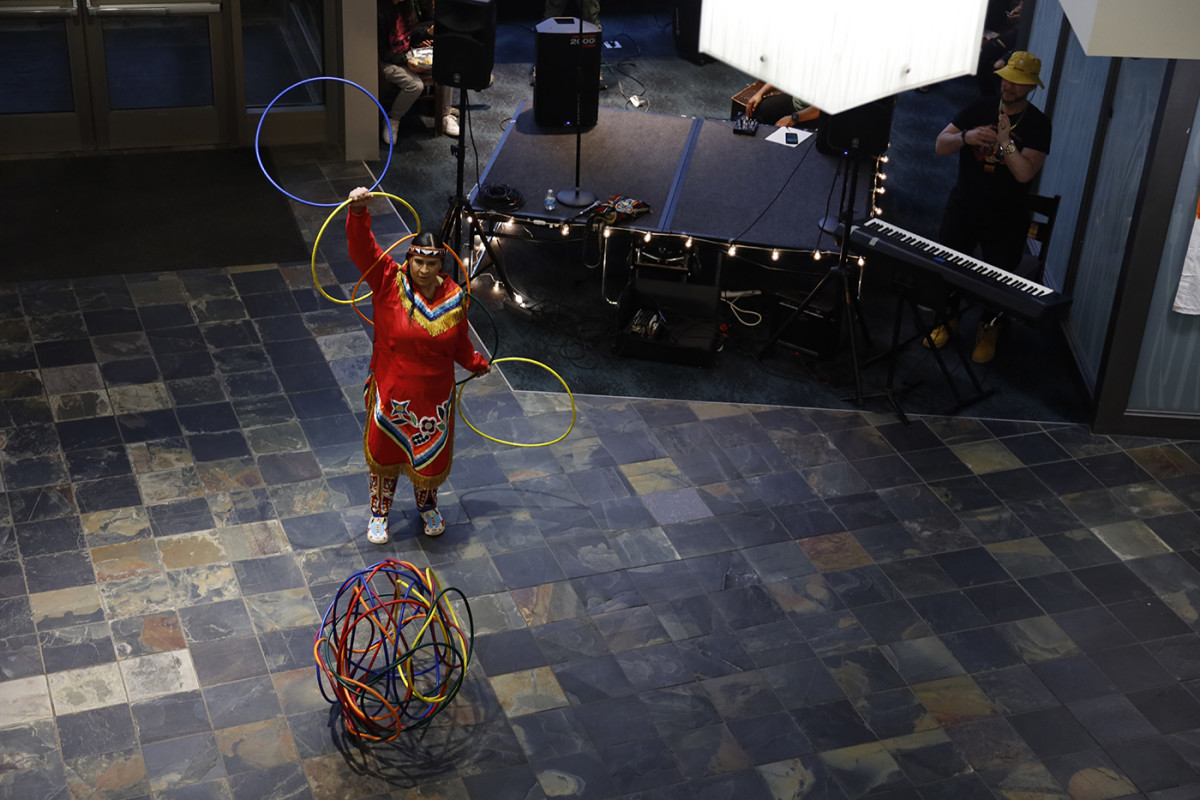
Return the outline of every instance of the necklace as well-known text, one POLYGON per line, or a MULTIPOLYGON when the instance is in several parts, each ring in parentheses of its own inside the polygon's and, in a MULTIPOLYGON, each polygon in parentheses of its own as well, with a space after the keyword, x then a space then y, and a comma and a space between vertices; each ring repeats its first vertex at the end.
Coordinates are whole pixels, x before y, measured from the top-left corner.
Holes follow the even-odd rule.
MULTIPOLYGON (((1014 131, 1023 119, 1029 107, 1027 100, 1026 105, 1021 111, 1015 122, 1012 122, 1009 129, 1011 135, 1012 131, 1014 131)), ((998 111, 998 123, 1000 118, 1006 114, 1004 107, 1004 102, 1001 98, 998 111)), ((1008 115, 1011 119, 1012 119, 1012 115, 1008 115)))

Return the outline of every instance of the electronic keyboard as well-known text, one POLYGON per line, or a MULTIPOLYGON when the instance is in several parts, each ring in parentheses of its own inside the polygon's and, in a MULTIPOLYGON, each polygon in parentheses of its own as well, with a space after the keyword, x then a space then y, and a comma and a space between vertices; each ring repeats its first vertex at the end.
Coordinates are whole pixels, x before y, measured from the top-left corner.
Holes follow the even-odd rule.
MULTIPOLYGON (((877 218, 872 218, 851 226, 850 243, 857 253, 884 256, 939 275, 947 283, 987 305, 1035 321, 1053 312, 1065 310, 1071 299, 1050 288, 947 247, 877 218)), ((838 235, 842 234, 843 226, 839 226, 838 235)))

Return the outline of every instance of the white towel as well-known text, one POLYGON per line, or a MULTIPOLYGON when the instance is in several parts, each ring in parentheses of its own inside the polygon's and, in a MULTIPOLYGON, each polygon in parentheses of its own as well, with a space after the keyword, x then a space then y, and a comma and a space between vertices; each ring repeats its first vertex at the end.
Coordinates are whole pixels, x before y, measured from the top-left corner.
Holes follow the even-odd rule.
POLYGON ((1200 315, 1200 219, 1196 219, 1185 257, 1183 269, 1173 307, 1174 311, 1185 314, 1200 315))

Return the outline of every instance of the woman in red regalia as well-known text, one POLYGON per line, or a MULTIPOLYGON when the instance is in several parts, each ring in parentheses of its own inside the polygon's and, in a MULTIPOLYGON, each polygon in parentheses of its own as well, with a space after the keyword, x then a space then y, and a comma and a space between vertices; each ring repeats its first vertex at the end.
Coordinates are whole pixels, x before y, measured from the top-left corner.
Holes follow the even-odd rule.
POLYGON ((371 514, 367 536, 371 543, 383 544, 388 541, 387 517, 400 474, 411 480, 426 535, 435 536, 443 533, 446 525, 437 507, 437 488, 447 478, 453 457, 455 362, 474 373, 488 373, 490 363, 475 350, 468 337, 465 292, 448 276, 440 275, 446 251, 431 233, 422 233, 413 240, 403 267, 382 252, 372 233, 368 204, 372 194, 362 186, 351 191, 346 229, 349 253, 372 291, 375 331, 370 371, 365 387, 367 418, 363 447, 370 472, 371 514))

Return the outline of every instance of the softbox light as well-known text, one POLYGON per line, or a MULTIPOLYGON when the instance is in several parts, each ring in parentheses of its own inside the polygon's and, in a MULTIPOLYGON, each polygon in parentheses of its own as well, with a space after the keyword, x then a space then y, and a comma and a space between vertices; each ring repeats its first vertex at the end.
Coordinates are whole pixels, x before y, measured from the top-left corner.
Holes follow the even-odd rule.
POLYGON ((978 64, 987 0, 924 0, 918 3, 897 3, 892 0, 702 0, 699 50, 833 114, 906 90, 975 72, 978 64))

